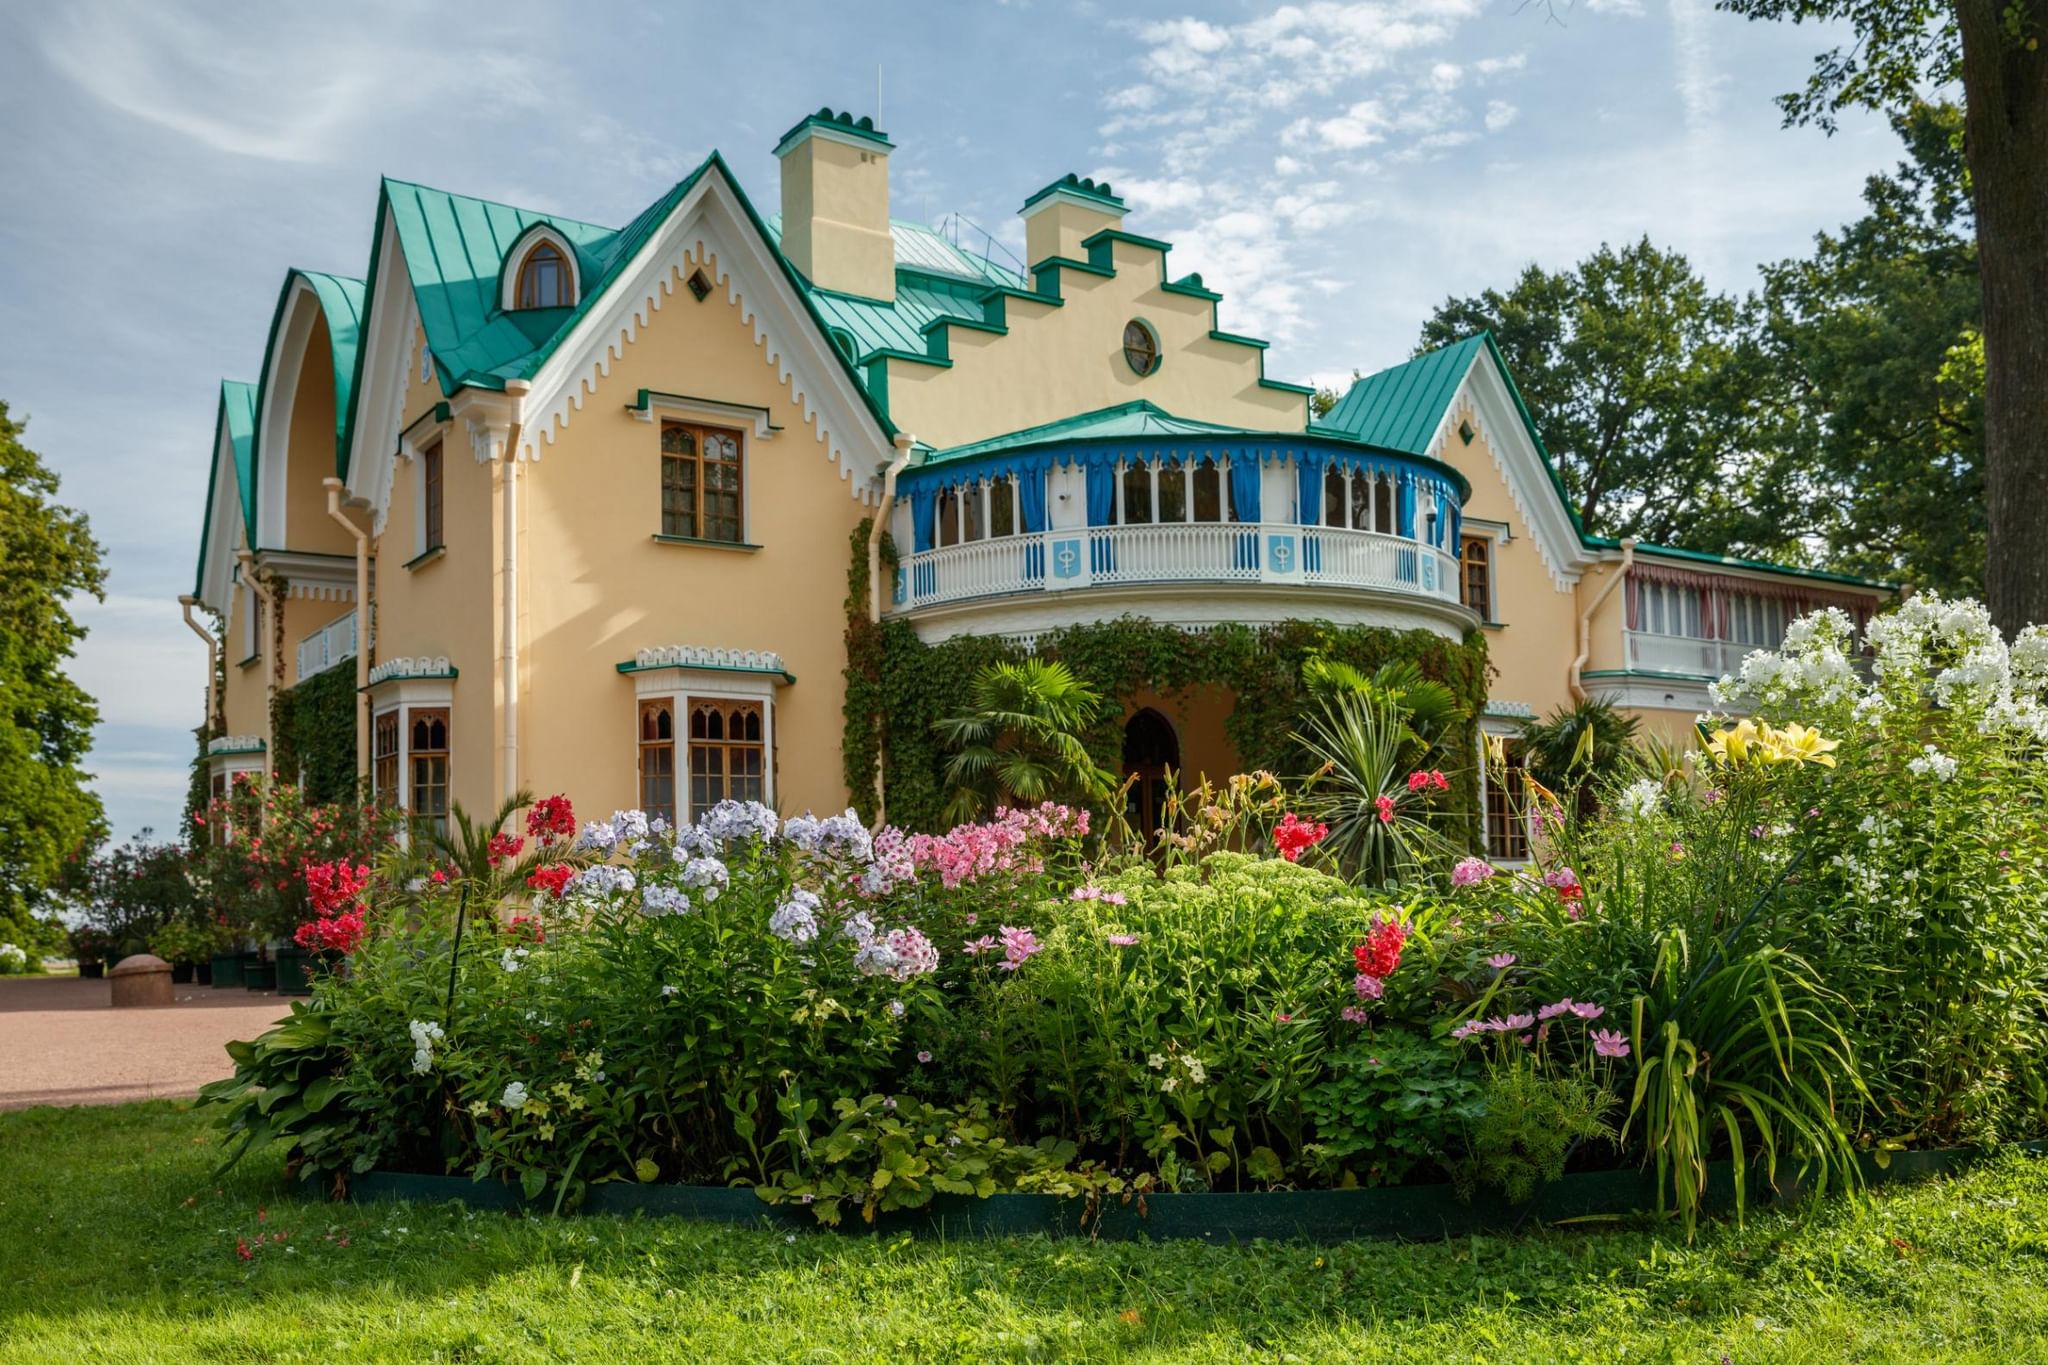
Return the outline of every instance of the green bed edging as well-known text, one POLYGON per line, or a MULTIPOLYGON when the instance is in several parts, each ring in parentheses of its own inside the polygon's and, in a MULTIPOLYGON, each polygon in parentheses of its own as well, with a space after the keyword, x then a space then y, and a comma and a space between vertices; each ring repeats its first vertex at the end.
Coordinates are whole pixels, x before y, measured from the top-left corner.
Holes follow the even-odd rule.
MULTIPOLYGON (((1127 1204, 1105 1203, 1097 1218, 1086 1219, 1083 1201, 1048 1195, 1000 1194, 983 1199, 941 1195, 922 1208, 878 1214, 871 1226, 849 1211, 842 1230, 966 1236, 1032 1235, 1204 1240, 1219 1242, 1298 1238, 1319 1242, 1378 1237, 1424 1240, 1513 1231, 1525 1225, 1620 1219, 1655 1209, 1656 1188, 1650 1172, 1623 1170, 1567 1175, 1519 1207, 1483 1194, 1462 1202, 1449 1184, 1241 1194, 1156 1194, 1127 1204)), ((767 1205, 750 1188, 616 1183, 592 1186, 579 1214, 674 1216, 710 1222, 815 1229, 822 1225, 801 1205, 767 1205)), ((545 1213, 554 1206, 550 1195, 528 1203, 513 1186, 461 1177, 378 1171, 354 1178, 349 1193, 354 1201, 460 1202, 477 1209, 545 1213)), ((1921 1179, 1961 1169, 1982 1157, 1980 1148, 1955 1148, 1896 1153, 1885 1168, 1865 1159, 1864 1179, 1874 1185, 1921 1179)), ((1714 1211, 1733 1209, 1733 1167, 1723 1161, 1710 1167, 1705 1206, 1714 1211)), ((1751 1201, 1762 1204, 1763 1181, 1753 1183, 1751 1201)), ((2029 1143, 2020 1148, 2039 1154, 2048 1143, 2029 1143)))

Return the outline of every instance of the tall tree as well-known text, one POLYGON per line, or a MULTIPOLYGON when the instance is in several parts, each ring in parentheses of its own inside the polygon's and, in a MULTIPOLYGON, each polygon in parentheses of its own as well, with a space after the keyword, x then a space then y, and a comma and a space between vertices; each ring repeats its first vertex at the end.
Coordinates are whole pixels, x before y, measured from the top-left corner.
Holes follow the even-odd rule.
POLYGON ((1892 120, 1910 155, 1893 174, 1870 177, 1865 189, 1866 215, 1835 233, 1818 235, 1812 256, 1766 265, 1754 311, 1758 342, 1787 402, 1776 458, 1799 491, 1801 526, 1831 568, 1904 579, 1954 595, 1983 592, 1984 538, 1981 297, 1966 178, 1960 153, 1961 109, 1923 102, 1892 120))
POLYGON ((79 765, 89 747, 97 712, 94 701, 62 671, 85 632, 67 606, 73 594, 103 595, 102 555, 83 514, 54 502, 59 480, 21 440, 23 429, 0 400, 0 938, 26 944, 40 939, 33 912, 45 907, 65 861, 104 833, 103 809, 79 765))
POLYGON ((2009 632, 2030 621, 2048 621, 2048 526, 2037 504, 2048 477, 2048 291, 2048 52, 2042 48, 2042 7, 2019 0, 1720 0, 1720 7, 1753 19, 1846 23, 1856 41, 1819 54, 1805 88, 1780 99, 1789 123, 1814 123, 1831 132, 1841 110, 1860 107, 1896 113, 1909 110, 1925 91, 1960 86, 1965 110, 1963 148, 1970 174, 1983 308, 1984 395, 1983 432, 1987 540, 1986 591, 1995 621, 2009 632))
POLYGON ((1778 509, 1782 491, 1756 482, 1762 466, 1752 457, 1770 408, 1748 401, 1768 379, 1743 332, 1738 302, 1710 290, 1682 254, 1658 248, 1645 239, 1617 249, 1605 244, 1574 268, 1553 273, 1531 264, 1508 290, 1446 300, 1424 325, 1419 349, 1428 349, 1483 329, 1491 331, 1534 414, 1581 522, 1589 532, 1785 557, 1801 552, 1778 509))

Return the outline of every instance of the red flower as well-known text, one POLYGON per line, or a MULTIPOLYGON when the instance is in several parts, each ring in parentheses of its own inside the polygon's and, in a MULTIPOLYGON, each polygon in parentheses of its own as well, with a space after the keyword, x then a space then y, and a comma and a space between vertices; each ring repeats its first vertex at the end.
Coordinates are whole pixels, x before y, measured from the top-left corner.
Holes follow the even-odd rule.
POLYGON ((1384 824, 1389 824, 1393 822, 1396 803, 1393 797, 1383 793, 1377 796, 1374 802, 1380 822, 1384 824))
POLYGON ((535 802, 527 814, 527 831, 544 846, 550 846, 559 839, 573 835, 577 829, 571 803, 565 795, 557 794, 535 802))
POLYGON ((560 897, 573 873, 573 868, 564 862, 538 867, 526 880, 527 887, 544 891, 553 896, 560 897))
POLYGON ((1274 831, 1273 842, 1281 857, 1290 863, 1297 862, 1302 852, 1320 843, 1328 835, 1328 826, 1322 823, 1309 824, 1300 821, 1293 812, 1288 812, 1274 831))
POLYGON ((1409 929, 1405 922, 1393 919, 1383 919, 1376 915, 1364 943, 1354 948, 1354 959, 1358 973, 1379 980, 1391 975, 1398 967, 1409 929))
POLYGON ((236 1246, 237 1256, 245 1261, 253 1259, 253 1254, 246 1239, 238 1239, 236 1246))
POLYGON ((448 875, 445 869, 436 868, 430 874, 429 880, 436 885, 440 885, 445 884, 448 880, 448 875))
POLYGON ((500 862, 517 856, 525 844, 524 838, 499 833, 493 835, 487 846, 487 861, 489 866, 496 867, 500 862))
POLYGON ((538 944, 545 942, 545 935, 540 923, 537 919, 531 916, 514 914, 504 926, 508 935, 538 944))

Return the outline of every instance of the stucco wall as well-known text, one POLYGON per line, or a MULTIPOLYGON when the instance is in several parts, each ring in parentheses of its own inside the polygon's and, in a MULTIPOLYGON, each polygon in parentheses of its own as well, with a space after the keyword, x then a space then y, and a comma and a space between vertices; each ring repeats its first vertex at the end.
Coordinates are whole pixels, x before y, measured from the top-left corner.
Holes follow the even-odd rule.
POLYGON ((285 544, 263 548, 353 555, 353 540, 326 514, 326 495, 321 481, 335 475, 336 427, 336 392, 329 332, 324 317, 315 319, 301 363, 290 414, 285 501, 285 544))

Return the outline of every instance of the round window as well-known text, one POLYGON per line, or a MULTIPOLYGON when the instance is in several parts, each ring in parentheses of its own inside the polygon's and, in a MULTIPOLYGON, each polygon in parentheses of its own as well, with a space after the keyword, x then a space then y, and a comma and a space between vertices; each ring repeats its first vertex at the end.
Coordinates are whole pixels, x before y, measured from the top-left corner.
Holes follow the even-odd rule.
POLYGON ((1141 320, 1134 319, 1126 324, 1123 336, 1123 355, 1133 371, 1141 376, 1148 376, 1158 369, 1161 357, 1158 340, 1150 325, 1141 320))

